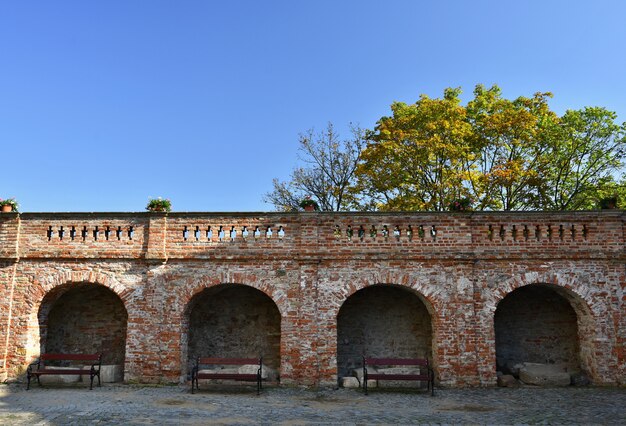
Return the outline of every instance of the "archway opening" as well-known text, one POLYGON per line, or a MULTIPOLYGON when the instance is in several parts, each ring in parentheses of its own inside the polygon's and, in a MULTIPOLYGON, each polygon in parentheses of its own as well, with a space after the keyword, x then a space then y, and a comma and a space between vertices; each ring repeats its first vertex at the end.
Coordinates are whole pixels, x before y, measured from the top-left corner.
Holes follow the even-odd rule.
POLYGON ((54 289, 45 296, 39 309, 40 349, 41 353, 102 353, 102 363, 107 366, 106 381, 122 381, 123 377, 126 347, 127 324, 128 316, 124 305, 119 296, 105 286, 88 283, 66 284, 54 289))
POLYGON ((510 293, 498 304, 494 318, 496 345, 496 369, 504 373, 516 375, 520 364, 524 362, 559 365, 568 371, 579 371, 581 366, 579 331, 579 317, 561 288, 544 284, 534 284, 518 288, 510 293))
POLYGON ((339 311, 337 318, 337 359, 338 379, 360 374, 358 370, 362 368, 362 356, 388 358, 427 358, 432 361, 432 329, 431 316, 424 302, 417 293, 403 287, 394 285, 374 285, 358 291, 345 301, 339 311))
POLYGON ((245 285, 224 284, 205 289, 193 297, 187 307, 185 319, 187 332, 187 354, 186 361, 188 366, 192 366, 197 357, 242 358, 254 358, 263 355, 263 364, 269 368, 267 380, 277 380, 280 366, 280 348, 281 316, 277 306, 271 298, 261 291, 245 285))

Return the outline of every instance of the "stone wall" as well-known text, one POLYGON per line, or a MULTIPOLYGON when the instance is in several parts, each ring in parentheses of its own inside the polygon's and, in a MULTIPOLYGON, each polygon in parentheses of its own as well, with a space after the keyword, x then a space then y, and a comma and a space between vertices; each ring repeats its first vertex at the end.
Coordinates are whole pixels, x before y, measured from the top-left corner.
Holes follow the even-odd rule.
MULTIPOLYGON (((132 213, 0 214, 0 376, 18 378, 27 364, 45 348, 48 330, 40 314, 61 289, 102 288, 117 296, 127 314, 124 356, 124 379, 145 382, 178 382, 187 379, 191 351, 212 349, 194 336, 211 336, 215 329, 241 329, 242 336, 263 335, 268 339, 248 346, 264 346, 280 372, 281 384, 334 385, 347 366, 339 365, 359 351, 342 344, 344 315, 363 290, 385 289, 365 302, 373 306, 365 319, 349 314, 348 330, 394 317, 395 325, 389 329, 390 356, 401 356, 407 348, 431 355, 439 386, 488 386, 496 383, 496 332, 493 320, 502 301, 517 289, 540 284, 556 290, 564 312, 575 313, 578 340, 560 349, 560 358, 578 355, 578 363, 596 384, 624 383, 626 375, 626 337, 624 247, 624 217, 621 211, 556 213, 370 213, 132 213), (267 317, 249 329, 224 317, 214 316, 222 306, 237 315, 267 317), (402 313, 388 313, 396 303, 397 287, 405 291, 402 313), (210 317, 216 327, 192 327, 195 314, 199 323, 210 317), (220 297, 219 288, 233 289, 226 299, 220 297), (260 304, 248 309, 254 299, 260 304), (414 343, 396 345, 398 340, 414 343)), ((509 308, 520 317, 528 313, 509 308)))

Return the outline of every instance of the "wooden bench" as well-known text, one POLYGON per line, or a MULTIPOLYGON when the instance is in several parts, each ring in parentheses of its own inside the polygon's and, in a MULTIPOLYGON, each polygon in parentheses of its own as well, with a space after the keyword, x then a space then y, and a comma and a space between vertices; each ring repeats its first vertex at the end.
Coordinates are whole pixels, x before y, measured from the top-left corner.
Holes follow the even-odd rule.
POLYGON ((363 388, 366 395, 368 394, 368 380, 418 381, 423 381, 427 382, 428 389, 431 390, 431 395, 434 396, 434 373, 432 369, 429 365, 428 359, 421 359, 417 358, 413 359, 401 358, 370 358, 363 356, 363 388), (391 374, 375 373, 373 374, 368 372, 368 367, 383 366, 419 366, 420 374, 391 374))
POLYGON ((224 358, 198 357, 195 365, 192 370, 192 395, 194 392, 194 384, 196 389, 199 389, 198 384, 198 379, 206 379, 229 380, 257 382, 257 396, 262 388, 262 357, 256 358, 224 358), (236 365, 240 366, 247 365, 258 365, 258 370, 252 374, 227 372, 219 372, 219 370, 212 370, 209 372, 200 372, 200 366, 224 366, 227 365, 236 365))
POLYGON ((77 375, 81 376, 86 375, 90 375, 90 391, 93 387, 94 376, 98 378, 98 386, 101 386, 100 377, 100 373, 102 358, 102 354, 58 354, 41 354, 37 361, 29 365, 27 372, 27 390, 29 390, 31 377, 35 376, 40 386, 41 386, 40 376, 45 375, 77 375), (91 368, 87 369, 81 368, 83 366, 75 366, 75 368, 60 368, 56 366, 47 366, 46 361, 81 361, 85 366, 89 364, 91 368))

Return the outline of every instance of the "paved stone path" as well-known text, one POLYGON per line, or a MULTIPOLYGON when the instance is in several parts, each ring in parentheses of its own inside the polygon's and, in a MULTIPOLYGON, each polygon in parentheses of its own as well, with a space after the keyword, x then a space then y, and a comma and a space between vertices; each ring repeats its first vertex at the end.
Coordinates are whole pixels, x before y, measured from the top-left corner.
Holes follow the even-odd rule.
POLYGON ((82 425, 91 424, 139 425, 162 424, 168 425, 205 424, 245 425, 260 424, 302 425, 311 424, 565 424, 626 424, 626 389, 585 387, 552 389, 535 388, 505 389, 437 390, 435 398, 424 392, 394 392, 378 390, 367 396, 356 390, 348 389, 315 391, 293 388, 267 388, 258 397, 250 387, 226 387, 214 388, 191 395, 187 387, 171 386, 154 387, 133 385, 105 385, 90 391, 82 386, 33 388, 27 392, 23 384, 0 385, 0 424, 82 425))

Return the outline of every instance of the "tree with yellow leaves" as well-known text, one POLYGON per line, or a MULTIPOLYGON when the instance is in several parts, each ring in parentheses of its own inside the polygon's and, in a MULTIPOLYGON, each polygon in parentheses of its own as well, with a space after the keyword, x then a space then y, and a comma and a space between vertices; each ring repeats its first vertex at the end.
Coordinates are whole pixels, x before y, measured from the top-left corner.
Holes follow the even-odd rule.
POLYGON ((356 171, 357 183, 350 191, 364 195, 361 207, 368 210, 420 210, 439 211, 448 209, 461 199, 472 200, 477 210, 555 210, 593 208, 601 194, 626 191, 616 180, 616 174, 623 168, 626 151, 626 125, 615 124, 616 115, 603 108, 587 108, 577 111, 567 111, 561 118, 549 108, 548 101, 552 94, 539 92, 530 97, 521 96, 512 100, 503 98, 499 86, 487 88, 479 84, 474 91, 474 97, 464 107, 459 100, 460 89, 445 89, 443 98, 434 100, 423 94, 415 104, 395 103, 391 106, 392 115, 379 120, 369 143, 361 154, 361 161, 356 171))
POLYGON ((473 155, 470 143, 471 127, 466 118, 466 109, 460 105, 460 89, 446 89, 443 99, 431 99, 423 94, 415 104, 409 105, 397 101, 391 107, 393 116, 380 118, 371 141, 362 154, 356 173, 358 182, 353 191, 366 194, 367 209, 392 210, 445 210, 453 200, 469 195, 468 189, 464 184, 466 177, 463 166, 473 155))
POLYGON ((616 114, 600 107, 589 107, 579 110, 569 110, 560 117, 549 108, 550 92, 539 92, 530 97, 521 96, 511 100, 504 98, 499 87, 476 85, 473 98, 465 106, 460 103, 461 88, 446 88, 441 99, 422 95, 413 105, 395 101, 391 106, 391 115, 379 119, 373 131, 356 130, 351 140, 340 141, 330 124, 326 132, 316 135, 310 132, 300 138, 301 150, 306 167, 295 169, 289 182, 274 181, 274 191, 265 197, 281 210, 297 209, 303 195, 313 196, 322 210, 335 211, 352 209, 363 210, 431 211, 454 210, 571 210, 596 208, 599 200, 626 196, 625 179, 619 180, 626 156, 626 124, 617 125, 616 114))

